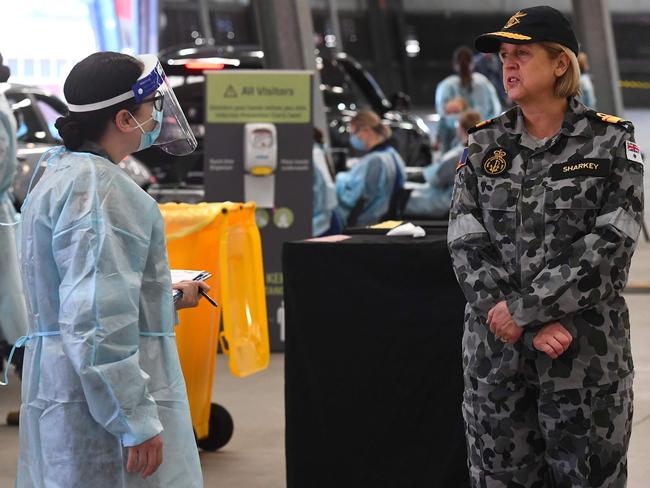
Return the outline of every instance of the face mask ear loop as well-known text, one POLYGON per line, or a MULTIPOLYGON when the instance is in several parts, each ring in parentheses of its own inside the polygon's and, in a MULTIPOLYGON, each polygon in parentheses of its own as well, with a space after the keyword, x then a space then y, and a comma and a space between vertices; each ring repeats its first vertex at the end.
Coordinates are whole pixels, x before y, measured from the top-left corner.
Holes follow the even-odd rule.
POLYGON ((142 125, 141 125, 135 117, 130 111, 127 111, 134 121, 139 129, 140 129, 142 134, 145 134, 146 132, 143 128, 142 126, 148 122, 153 119, 153 117, 143 122, 142 125))

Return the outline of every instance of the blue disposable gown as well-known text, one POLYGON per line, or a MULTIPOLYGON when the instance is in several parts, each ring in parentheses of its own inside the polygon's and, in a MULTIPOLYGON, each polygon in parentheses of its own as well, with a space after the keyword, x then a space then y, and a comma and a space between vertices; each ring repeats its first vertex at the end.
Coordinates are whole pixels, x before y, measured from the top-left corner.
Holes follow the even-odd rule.
POLYGON ((477 53, 473 59, 474 72, 481 74, 487 78, 494 87, 502 107, 502 109, 512 105, 512 102, 510 101, 503 85, 502 68, 501 62, 500 62, 496 53, 477 53))
POLYGON ((441 160, 433 163, 424 169, 423 175, 426 182, 413 189, 408 201, 405 213, 410 216, 418 216, 432 218, 442 218, 448 216, 453 192, 455 171, 457 165, 466 146, 459 144, 444 154, 441 160))
POLYGON ((109 160, 93 154, 60 150, 51 157, 45 172, 24 205, 18 246, 28 301, 29 327, 24 363, 17 486, 45 488, 196 487, 203 486, 197 447, 194 439, 186 391, 174 336, 174 310, 163 220, 155 201, 109 160), (127 447, 137 445, 161 432, 164 445, 164 462, 152 476, 143 481, 139 475, 126 473, 127 447))
POLYGON ((580 75, 580 93, 577 98, 581 102, 588 108, 596 109, 596 100, 594 86, 589 73, 584 73, 580 75))
POLYGON ((466 101, 469 109, 478 112, 484 120, 495 117, 501 113, 502 109, 496 90, 490 81, 483 75, 479 73, 472 73, 472 87, 471 91, 462 86, 460 77, 456 75, 451 75, 441 81, 436 87, 435 100, 436 111, 440 116, 438 127, 438 136, 442 144, 441 150, 444 153, 458 143, 456 131, 458 114, 445 114, 446 103, 455 98, 460 97, 466 101))
POLYGON ((362 211, 357 220, 357 225, 369 225, 379 222, 389 208, 391 199, 397 183, 406 181, 405 164, 397 151, 387 144, 383 144, 364 155, 349 171, 338 173, 336 177, 336 186, 338 201, 337 211, 343 222, 347 222, 351 211, 362 197, 365 201, 362 211))
POLYGON ((14 117, 4 94, 0 93, 0 290, 0 337, 13 345, 19 337, 24 335, 27 327, 27 317, 22 286, 16 253, 15 226, 18 216, 14 208, 13 200, 10 189, 16 170, 16 125, 14 117))
POLYGON ((332 214, 336 208, 337 202, 336 188, 328 167, 323 148, 319 145, 315 144, 313 148, 313 200, 312 223, 312 234, 315 236, 320 236, 330 229, 332 218, 332 214))

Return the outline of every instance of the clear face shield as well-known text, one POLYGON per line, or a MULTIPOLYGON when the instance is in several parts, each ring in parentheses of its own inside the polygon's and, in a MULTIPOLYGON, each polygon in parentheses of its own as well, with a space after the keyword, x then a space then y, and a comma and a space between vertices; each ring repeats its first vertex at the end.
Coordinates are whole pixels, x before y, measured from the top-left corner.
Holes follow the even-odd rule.
MULTIPOLYGON (((154 110, 162 112, 162 116, 159 115, 155 117, 157 124, 160 119, 162 126, 153 143, 169 154, 182 156, 193 152, 197 146, 197 142, 177 99, 160 63, 155 55, 147 54, 136 57, 144 64, 143 73, 133 86, 131 90, 105 101, 90 104, 80 105, 68 104, 70 112, 89 112, 103 109, 134 98, 136 103, 145 103, 151 100, 154 104, 154 110)), ((154 130, 158 132, 157 126, 154 130)))

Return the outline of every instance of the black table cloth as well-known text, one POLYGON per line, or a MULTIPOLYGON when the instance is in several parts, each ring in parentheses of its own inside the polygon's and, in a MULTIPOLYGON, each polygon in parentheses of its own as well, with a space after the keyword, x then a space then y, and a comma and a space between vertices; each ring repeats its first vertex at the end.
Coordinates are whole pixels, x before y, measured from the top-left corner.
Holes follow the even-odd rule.
POLYGON ((443 229, 420 239, 374 235, 356 235, 340 243, 293 242, 285 244, 283 251, 286 322, 285 378, 287 488, 338 487, 431 487, 450 488, 469 486, 461 406, 463 385, 461 351, 463 313, 465 301, 452 272, 443 229))

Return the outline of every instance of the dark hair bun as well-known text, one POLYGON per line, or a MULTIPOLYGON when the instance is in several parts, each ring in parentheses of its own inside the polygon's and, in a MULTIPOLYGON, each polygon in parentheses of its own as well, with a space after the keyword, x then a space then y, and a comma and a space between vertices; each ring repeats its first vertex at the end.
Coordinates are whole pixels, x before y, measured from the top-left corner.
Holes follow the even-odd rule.
POLYGON ((79 121, 75 120, 73 116, 68 115, 66 116, 60 117, 55 121, 55 126, 67 149, 74 151, 78 149, 84 141, 84 135, 79 121))

